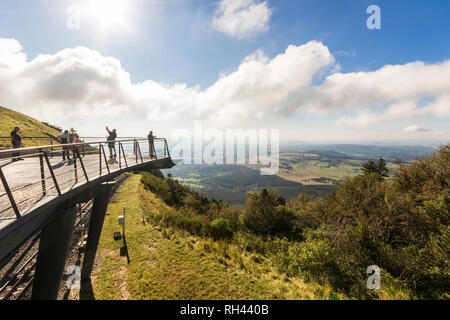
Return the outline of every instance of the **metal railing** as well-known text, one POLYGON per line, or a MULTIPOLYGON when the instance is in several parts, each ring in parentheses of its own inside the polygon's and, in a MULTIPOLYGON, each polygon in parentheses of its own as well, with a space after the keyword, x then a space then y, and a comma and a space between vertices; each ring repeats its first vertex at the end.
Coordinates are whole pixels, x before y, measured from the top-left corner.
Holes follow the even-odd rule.
POLYGON ((61 196, 64 190, 72 188, 78 184, 88 182, 99 177, 108 175, 114 172, 147 162, 170 157, 167 141, 163 138, 154 138, 152 142, 146 138, 136 138, 126 139, 122 138, 114 141, 92 141, 74 144, 52 144, 43 146, 2 150, 0 152, 0 221, 20 218, 23 212, 47 196, 61 196))
MULTIPOLYGON (((53 145, 54 143, 58 144, 58 140, 57 137, 47 136, 38 136, 34 137, 30 136, 23 136, 22 139, 22 146, 24 141, 26 145, 36 145, 34 144, 40 145, 44 144, 53 145)), ((0 136, 0 150, 2 150, 10 148, 12 144, 11 141, 11 137, 9 136, 0 136)))

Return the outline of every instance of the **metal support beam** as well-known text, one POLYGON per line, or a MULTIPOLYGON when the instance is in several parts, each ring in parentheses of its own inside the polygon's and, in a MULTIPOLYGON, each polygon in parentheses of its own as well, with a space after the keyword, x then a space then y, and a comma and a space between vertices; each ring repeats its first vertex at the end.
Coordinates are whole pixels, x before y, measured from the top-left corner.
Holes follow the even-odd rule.
POLYGON ((12 193, 10 189, 7 181, 5 177, 1 167, 0 168, 0 178, 4 187, 6 193, 10 201, 12 207, 15 213, 17 218, 19 218, 21 217, 20 212, 18 208, 12 193))
POLYGON ((82 158, 78 149, 76 148, 75 147, 74 153, 79 160, 85 177, 87 183, 88 181, 89 183, 89 178, 83 162, 82 158))
MULTIPOLYGON (((108 162, 104 148, 104 147, 105 146, 101 145, 102 152, 104 157, 105 162, 108 173, 109 174, 110 174, 110 170, 108 162)), ((119 159, 120 161, 120 158, 119 159)))
POLYGON ((51 164, 48 157, 47 152, 43 152, 43 155, 46 162, 51 175, 54 183, 54 185, 57 191, 59 196, 63 195, 62 194, 60 189, 55 175, 51 164))
POLYGON ((36 268, 31 300, 56 300, 60 286, 66 260, 72 237, 76 216, 75 205, 73 207, 66 209, 59 213, 42 229, 41 234, 36 268))
POLYGON ((81 273, 81 280, 84 281, 89 280, 92 270, 94 263, 98 245, 109 200, 112 192, 113 184, 109 184, 97 187, 102 189, 100 193, 95 196, 89 224, 88 236, 83 262, 81 273))
POLYGON ((126 155, 123 148, 123 144, 121 143, 119 143, 119 148, 123 149, 122 150, 123 158, 124 156, 125 167, 128 168, 127 160, 126 159, 126 155))

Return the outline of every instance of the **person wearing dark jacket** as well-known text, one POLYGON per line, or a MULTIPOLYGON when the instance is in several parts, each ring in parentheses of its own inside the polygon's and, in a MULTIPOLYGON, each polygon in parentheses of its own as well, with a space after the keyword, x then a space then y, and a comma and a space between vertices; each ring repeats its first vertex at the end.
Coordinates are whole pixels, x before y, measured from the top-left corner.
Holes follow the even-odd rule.
POLYGON ((149 146, 149 151, 150 157, 151 159, 156 158, 156 153, 154 143, 154 139, 157 137, 153 135, 153 131, 150 131, 148 136, 149 146))
POLYGON ((109 135, 107 138, 109 151, 110 155, 110 159, 117 158, 117 154, 115 146, 115 141, 117 137, 117 133, 116 129, 114 129, 111 131, 107 126, 106 129, 109 135), (114 154, 113 156, 113 152, 114 150, 114 154))
MULTIPOLYGON (((19 133, 20 129, 19 127, 15 127, 13 131, 10 133, 12 145, 13 150, 21 147, 21 144, 22 138, 19 133)), ((16 152, 12 154, 13 158, 12 160, 13 162, 21 160, 25 160, 23 158, 19 158, 20 155, 21 154, 16 152)))
MULTIPOLYGON (((60 142, 62 144, 69 144, 70 140, 70 136, 68 130, 65 130, 63 134, 59 136, 60 142)), ((71 160, 70 157, 69 151, 69 147, 63 147, 63 154, 62 152, 63 161, 65 161, 67 155, 67 160, 71 160)))

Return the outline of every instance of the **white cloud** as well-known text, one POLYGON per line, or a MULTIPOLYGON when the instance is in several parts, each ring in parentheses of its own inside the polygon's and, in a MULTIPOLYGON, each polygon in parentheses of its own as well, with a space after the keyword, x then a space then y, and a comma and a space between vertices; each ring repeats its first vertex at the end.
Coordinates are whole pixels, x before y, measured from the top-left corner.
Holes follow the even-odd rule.
POLYGON ((321 85, 309 88, 307 92, 302 92, 292 103, 283 110, 283 114, 289 115, 297 111, 316 112, 322 110, 338 109, 349 110, 358 110, 362 108, 370 108, 376 106, 390 105, 394 110, 387 110, 386 116, 403 117, 414 114, 419 115, 450 116, 450 59, 442 63, 428 64, 421 62, 415 62, 402 65, 387 65, 377 70, 369 72, 345 73, 336 73, 328 76, 321 85), (419 109, 419 101, 424 98, 433 98, 433 102, 419 109), (402 105, 404 110, 398 107, 402 105))
POLYGON ((261 2, 254 0, 221 0, 219 4, 212 22, 213 26, 219 31, 224 33, 231 37, 240 39, 254 36, 257 34, 268 30, 268 25, 272 11, 267 5, 267 1, 261 2))
POLYGON ((12 71, 12 70, 26 62, 27 58, 26 54, 22 52, 23 48, 17 40, 13 39, 0 39, 0 70, 7 71, 12 71))
POLYGON ((297 113, 323 114, 333 110, 356 113, 356 116, 345 116, 338 121, 341 125, 363 128, 385 121, 422 116, 450 117, 450 60, 433 64, 418 62, 394 66, 388 65, 372 72, 336 73, 338 64, 326 46, 315 40, 299 46, 292 45, 276 57, 270 58, 259 50, 245 58, 234 72, 220 75, 217 81, 204 90, 184 84, 165 85, 151 80, 135 83, 131 82, 129 73, 125 71, 118 59, 102 56, 99 52, 83 47, 63 50, 51 55, 40 55, 29 61, 18 41, 0 38, 0 104, 57 123, 60 118, 81 119, 92 116, 120 115, 125 118, 130 114, 143 118, 163 120, 178 120, 207 119, 213 121, 215 126, 239 125, 250 119, 257 119, 272 113, 287 116, 297 113), (314 86, 313 82, 329 74, 319 85, 314 86))
POLYGON ((404 102, 394 103, 387 108, 384 112, 378 113, 372 112, 366 109, 358 111, 358 115, 355 117, 348 117, 346 116, 342 117, 338 120, 338 124, 341 125, 357 128, 366 128, 373 124, 385 121, 389 121, 398 119, 402 118, 406 116, 417 115, 421 113, 417 108, 417 102, 413 101, 406 101, 404 102))
POLYGON ((234 72, 227 74, 222 74, 216 82, 203 91, 196 87, 188 87, 184 84, 166 85, 150 80, 138 83, 132 83, 129 74, 123 69, 119 60, 102 56, 99 52, 81 47, 63 50, 52 55, 40 55, 30 62, 23 58, 24 54, 19 50, 10 50, 4 40, 0 39, 0 47, 8 54, 8 58, 1 62, 3 66, 0 73, 0 92, 3 105, 10 106, 31 114, 38 114, 55 118, 64 117, 82 118, 86 116, 105 115, 123 115, 130 113, 142 115, 152 119, 178 119, 187 115, 196 119, 200 118, 214 120, 216 125, 224 125, 235 124, 264 114, 281 106, 300 90, 310 86, 315 75, 322 69, 334 63, 334 59, 327 48, 321 43, 313 41, 300 46, 289 45, 286 51, 271 59, 260 50, 245 58, 234 72))
POLYGON ((411 125, 413 126, 409 126, 403 129, 403 132, 408 133, 426 132, 430 131, 432 130, 416 125, 411 125))

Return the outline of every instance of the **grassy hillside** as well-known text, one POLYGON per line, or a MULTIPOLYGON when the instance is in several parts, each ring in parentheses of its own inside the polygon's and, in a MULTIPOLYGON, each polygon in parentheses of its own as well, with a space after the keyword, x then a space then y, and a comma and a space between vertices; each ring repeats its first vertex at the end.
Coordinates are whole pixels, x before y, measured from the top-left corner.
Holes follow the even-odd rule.
POLYGON ((156 195, 144 189, 140 175, 131 175, 119 189, 108 209, 97 256, 100 262, 93 275, 93 290, 96 299, 152 299, 156 300, 173 299, 316 299, 344 298, 342 295, 335 295, 329 287, 312 283, 305 283, 302 279, 288 276, 279 272, 270 260, 259 254, 246 252, 233 243, 197 236, 178 230, 152 223, 154 216, 171 212, 175 215, 177 210, 167 205, 156 195), (113 232, 121 230, 116 219, 121 215, 123 206, 127 208, 126 225, 126 237, 131 263, 127 264, 126 257, 119 255, 122 241, 113 241, 113 232), (143 216, 147 223, 143 223, 143 216))
POLYGON ((97 298, 172 299, 337 299, 448 299, 450 274, 448 259, 450 232, 450 144, 430 156, 416 160, 409 164, 400 164, 395 172, 388 178, 385 161, 364 163, 362 173, 343 182, 328 197, 313 199, 303 194, 287 202, 274 188, 250 193, 244 208, 237 208, 223 202, 212 200, 191 190, 169 176, 165 177, 160 171, 145 172, 132 176, 121 189, 109 208, 110 212, 102 237, 100 256, 103 260, 96 274, 95 293, 97 298), (127 207, 127 239, 131 263, 119 255, 121 243, 112 241, 113 232, 118 230, 117 219, 123 207, 127 207), (368 284, 368 266, 377 266, 379 273, 378 289, 373 290, 368 284))
MULTIPOLYGON (((9 137, 5 139, 0 139, 0 147, 10 147, 10 141, 9 136, 14 127, 17 126, 21 128, 20 134, 23 136, 34 136, 54 138, 60 135, 60 132, 52 128, 33 118, 12 110, 0 106, 0 137, 9 137)), ((49 140, 25 139, 23 141, 24 148, 25 147, 45 144, 49 144, 49 140)))

